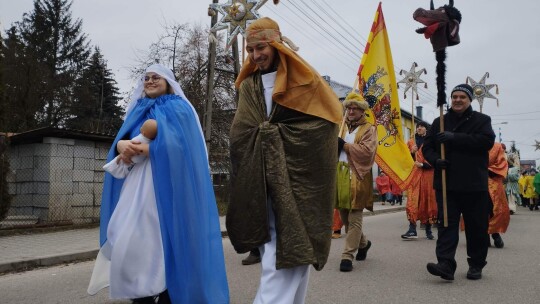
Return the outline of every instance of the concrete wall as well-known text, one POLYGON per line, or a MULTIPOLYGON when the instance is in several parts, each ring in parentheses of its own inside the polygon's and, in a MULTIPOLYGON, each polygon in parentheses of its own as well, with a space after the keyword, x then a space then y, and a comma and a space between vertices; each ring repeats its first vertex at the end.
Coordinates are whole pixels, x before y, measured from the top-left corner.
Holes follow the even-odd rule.
POLYGON ((44 137, 42 143, 24 144, 9 147, 9 154, 12 173, 9 177, 9 191, 14 196, 8 216, 32 216, 43 222, 71 221, 75 223, 84 223, 98 220, 104 171, 102 167, 105 163, 106 156, 111 144, 106 143, 72 139, 44 137))

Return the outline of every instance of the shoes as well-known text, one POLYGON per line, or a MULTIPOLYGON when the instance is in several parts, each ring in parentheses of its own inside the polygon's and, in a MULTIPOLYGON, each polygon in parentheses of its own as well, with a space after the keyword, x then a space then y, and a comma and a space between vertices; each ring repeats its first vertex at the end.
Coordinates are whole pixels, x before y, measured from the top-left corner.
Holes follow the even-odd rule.
MULTIPOLYGON (((385 205, 385 202, 382 202, 382 205, 385 205)), ((531 210, 532 210, 532 209, 531 208, 531 210)))
POLYGON ((151 297, 147 297, 132 299, 132 304, 155 304, 155 297, 153 296, 149 296, 151 297))
POLYGON ((431 224, 426 224, 425 227, 426 234, 426 238, 430 240, 433 240, 434 238, 431 227, 431 224))
POLYGON ((371 241, 368 240, 368 241, 367 245, 363 248, 359 248, 355 259, 358 261, 361 261, 366 259, 368 250, 369 250, 372 244, 371 241))
POLYGON ((251 265, 256 264, 261 262, 261 257, 259 256, 254 255, 250 253, 247 258, 243 259, 242 261, 242 265, 251 265))
POLYGON ((500 234, 496 233, 495 233, 493 234, 492 235, 492 239, 493 237, 495 247, 498 248, 502 248, 504 247, 504 243, 500 234))
POLYGON ((342 259, 340 265, 340 271, 343 272, 348 272, 352 271, 353 267, 352 265, 352 261, 344 259, 342 259))
POLYGON ((468 278, 466 279, 474 280, 478 280, 482 278, 482 269, 474 266, 470 266, 466 276, 468 278))
POLYGON ((515 213, 515 211, 511 210, 510 211, 510 215, 514 215, 515 213))
POLYGON ((401 238, 404 239, 416 239, 418 238, 417 233, 416 231, 409 229, 405 234, 401 235, 401 238))
POLYGON ((337 239, 341 238, 341 233, 333 233, 332 235, 332 239, 337 239))
POLYGON ((454 280, 454 272, 448 265, 440 263, 428 263, 427 265, 427 269, 430 274, 441 277, 442 279, 449 280, 454 280))

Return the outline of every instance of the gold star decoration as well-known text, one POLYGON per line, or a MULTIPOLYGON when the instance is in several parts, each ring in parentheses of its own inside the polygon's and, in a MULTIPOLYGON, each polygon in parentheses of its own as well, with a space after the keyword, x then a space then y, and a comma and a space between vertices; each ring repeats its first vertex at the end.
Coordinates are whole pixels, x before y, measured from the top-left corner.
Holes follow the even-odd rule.
POLYGON ((497 103, 497 106, 499 106, 499 102, 498 98, 491 94, 489 91, 494 87, 496 88, 496 94, 499 94, 498 85, 496 84, 485 84, 486 78, 489 78, 489 74, 487 71, 478 83, 470 77, 468 75, 465 82, 470 84, 473 89, 473 99, 478 100, 480 107, 480 112, 482 112, 484 98, 489 98, 496 99, 497 103))
POLYGON ((252 22, 260 18, 258 11, 268 0, 229 0, 225 3, 221 4, 210 4, 209 9, 216 11, 223 15, 222 19, 215 24, 210 30, 213 33, 223 29, 229 29, 226 46, 229 47, 237 36, 239 34, 245 35, 246 27, 252 22))
POLYGON ((402 70, 400 71, 400 75, 405 73, 405 77, 401 80, 397 82, 399 89, 399 84, 401 83, 405 84, 404 94, 404 98, 407 98, 406 94, 409 89, 412 89, 413 100, 416 93, 416 100, 419 100, 417 89, 417 85, 420 83, 424 83, 425 88, 427 88, 427 83, 419 78, 421 74, 422 76, 422 73, 427 74, 425 68, 420 69, 422 70, 416 71, 416 68, 419 66, 414 61, 409 72, 402 70))

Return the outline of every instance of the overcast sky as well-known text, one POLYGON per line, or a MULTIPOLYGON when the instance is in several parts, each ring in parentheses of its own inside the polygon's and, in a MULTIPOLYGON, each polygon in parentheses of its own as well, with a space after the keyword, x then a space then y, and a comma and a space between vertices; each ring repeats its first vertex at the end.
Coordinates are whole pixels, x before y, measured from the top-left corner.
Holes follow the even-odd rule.
MULTIPOLYGON (((540 150, 535 151, 535 140, 540 140, 540 110, 538 96, 540 61, 540 20, 537 15, 540 10, 540 0, 455 0, 455 6, 461 11, 463 18, 460 30, 461 44, 447 49, 447 89, 464 82, 468 75, 477 81, 487 72, 491 73, 485 84, 498 84, 500 92, 498 108, 494 99, 485 99, 483 112, 492 116, 494 129, 499 141, 499 127, 504 141, 508 145, 514 140, 524 159, 535 159, 540 164, 540 150)), ((276 6, 269 0, 259 12, 278 21, 282 32, 300 47, 299 53, 323 75, 329 75, 332 79, 349 86, 353 84, 365 44, 379 0, 283 0, 276 6), (318 28, 310 18, 320 24, 325 29, 318 28)), ((165 22, 209 24, 211 20, 207 15, 208 0, 74 0, 72 8, 73 17, 83 19, 83 31, 87 33, 92 45, 99 45, 123 92, 128 91, 132 85, 127 68, 135 63, 137 51, 144 49, 162 33, 165 22)), ((382 5, 388 31, 396 71, 410 69, 412 62, 417 62, 420 68, 426 68, 429 74, 421 76, 428 84, 428 90, 422 88, 419 101, 414 104, 424 106, 424 119, 430 122, 438 113, 435 103, 435 58, 430 42, 413 31, 421 25, 412 19, 412 14, 417 7, 429 8, 429 0, 384 0, 382 5)), ((32 11, 33 0, 0 0, 0 20, 2 30, 7 29, 12 22, 21 20, 23 13, 32 11)), ((406 100, 401 88, 399 94, 402 108, 410 112, 411 106, 410 90, 406 100)), ((444 5, 445 1, 434 0, 436 7, 444 5)), ((478 110, 478 103, 474 100, 473 107, 478 110)), ((495 95, 495 88, 489 92, 495 95)))

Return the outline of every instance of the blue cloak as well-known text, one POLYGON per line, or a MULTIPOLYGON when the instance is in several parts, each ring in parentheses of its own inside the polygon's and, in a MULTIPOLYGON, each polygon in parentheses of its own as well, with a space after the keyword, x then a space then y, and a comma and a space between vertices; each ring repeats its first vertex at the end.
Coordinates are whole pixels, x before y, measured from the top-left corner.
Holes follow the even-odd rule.
MULTIPOLYGON (((166 284, 172 303, 229 303, 229 294, 225 268, 221 234, 215 198, 211 181, 205 145, 195 116, 188 102, 176 95, 164 95, 154 99, 146 98, 140 99, 121 127, 108 154, 107 163, 117 155, 116 147, 119 140, 131 138, 139 133, 140 126, 147 119, 155 119, 158 123, 158 135, 150 145, 150 156, 156 201, 159 216, 163 247, 165 256, 166 284)), ((114 178, 106 172, 104 182, 101 210, 100 241, 101 247, 106 242, 108 224, 119 198, 124 180, 114 178)))

